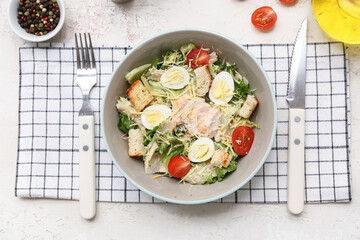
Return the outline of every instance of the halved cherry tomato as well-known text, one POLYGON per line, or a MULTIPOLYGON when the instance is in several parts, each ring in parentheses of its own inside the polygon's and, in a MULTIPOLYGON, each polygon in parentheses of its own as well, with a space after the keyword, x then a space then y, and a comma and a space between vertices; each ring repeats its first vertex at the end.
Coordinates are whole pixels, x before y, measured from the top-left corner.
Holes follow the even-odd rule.
POLYGON ((209 58, 208 54, 205 50, 201 49, 194 49, 188 53, 187 58, 187 65, 192 68, 195 69, 202 66, 207 65, 209 62, 209 58))
POLYGON ((280 2, 288 4, 291 3, 293 3, 297 0, 280 0, 280 2))
POLYGON ((190 170, 191 166, 190 159, 185 156, 181 155, 177 155, 171 159, 168 165, 168 170, 171 175, 176 178, 181 178, 185 176, 190 170))
POLYGON ((275 23, 277 19, 277 15, 274 10, 271 7, 265 6, 257 9, 256 9, 252 15, 251 20, 253 24, 256 28, 263 29, 267 29, 272 27, 275 23))
POLYGON ((232 142, 235 152, 240 155, 247 155, 250 150, 254 140, 254 134, 253 130, 249 127, 245 126, 238 126, 234 131, 232 135, 232 142))

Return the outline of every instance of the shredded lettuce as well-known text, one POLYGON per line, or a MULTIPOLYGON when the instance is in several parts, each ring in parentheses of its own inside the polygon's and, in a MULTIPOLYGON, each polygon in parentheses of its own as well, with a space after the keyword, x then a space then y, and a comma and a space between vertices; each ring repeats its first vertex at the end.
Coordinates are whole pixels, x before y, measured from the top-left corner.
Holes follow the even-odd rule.
POLYGON ((237 64, 236 66, 236 64, 230 65, 226 65, 227 64, 223 65, 219 65, 221 71, 226 71, 230 73, 234 76, 236 75, 237 64))
POLYGON ((233 158, 230 163, 228 167, 224 168, 220 168, 216 167, 215 170, 215 171, 217 175, 217 181, 221 182, 224 178, 227 173, 230 173, 236 170, 237 166, 236 168, 236 160, 235 160, 237 156, 233 158))
POLYGON ((251 128, 255 128, 253 127, 260 129, 260 127, 255 123, 249 120, 246 120, 246 125, 244 126, 247 126, 251 128))
POLYGON ((161 133, 158 131, 159 127, 156 127, 151 130, 147 131, 144 137, 144 145, 147 146, 152 142, 156 142, 156 143, 158 147, 155 151, 162 155, 161 156, 162 162, 164 166, 167 169, 168 164, 172 157, 182 154, 184 155, 186 151, 185 152, 185 147, 183 143, 178 137, 174 135, 174 131, 168 131, 164 133, 161 133))
POLYGON ((157 127, 159 126, 155 127, 151 130, 147 131, 144 137, 143 143, 145 147, 146 146, 152 141, 152 140, 156 132, 159 127, 157 127))
MULTIPOLYGON (((221 182, 227 174, 235 171, 237 167, 236 166, 237 162, 236 160, 238 156, 239 155, 235 155, 232 159, 228 167, 224 168, 214 167, 216 175, 214 177, 211 171, 205 171, 202 175, 202 177, 206 180, 206 184, 209 184, 214 183, 217 181, 221 182)), ((216 147, 223 148, 225 148, 225 145, 218 143, 216 147)))
POLYGON ((234 82, 234 94, 231 101, 234 102, 241 100, 245 101, 247 96, 252 94, 250 88, 249 83, 245 82, 244 79, 239 77, 240 76, 237 72, 237 66, 236 64, 230 65, 226 65, 225 63, 221 63, 218 61, 211 66, 209 66, 210 72, 216 75, 217 74, 221 71, 226 71, 230 73, 233 77, 235 81, 234 82))
POLYGON ((174 135, 174 131, 170 131, 172 132, 166 132, 162 134, 158 133, 157 131, 156 138, 157 136, 156 141, 159 146, 158 151, 162 156, 162 161, 164 166, 167 168, 168 164, 172 157, 182 154, 185 155, 185 148, 184 144, 178 137, 174 135))
POLYGON ((166 94, 169 90, 164 87, 161 83, 156 81, 148 80, 146 85, 145 86, 150 93, 154 93, 157 94, 155 93, 162 94, 160 93, 166 94))
POLYGON ((161 69, 166 69, 171 66, 175 65, 177 66, 181 66, 186 64, 186 60, 181 52, 177 49, 177 50, 170 51, 170 50, 163 53, 162 55, 163 59, 163 63, 162 64, 161 69))
POLYGON ((158 58, 154 58, 152 62, 150 67, 155 67, 156 69, 159 61, 159 59, 158 58))
POLYGON ((227 147, 224 143, 214 141, 215 149, 218 150, 216 149, 221 149, 226 151, 227 147))
POLYGON ((184 145, 180 144, 171 144, 168 148, 168 150, 163 154, 162 155, 162 162, 166 169, 168 168, 168 165, 172 157, 173 158, 175 156, 182 154, 183 154, 184 149, 184 145))
POLYGON ((128 116, 122 113, 120 113, 119 116, 118 128, 124 132, 124 133, 128 134, 128 133, 130 129, 135 129, 139 127, 135 124, 135 122, 131 120, 128 116))
POLYGON ((219 64, 218 66, 215 62, 215 64, 209 64, 208 67, 209 65, 209 70, 211 74, 211 76, 214 78, 220 71, 221 73, 221 69, 219 64))
POLYGON ((166 143, 162 142, 159 144, 159 152, 161 155, 165 154, 166 150, 167 152, 168 146, 166 143))
POLYGON ((217 179, 218 178, 213 176, 211 171, 207 171, 203 173, 203 176, 206 181, 206 185, 207 184, 215 183, 217 179))
POLYGON ((180 48, 181 53, 183 54, 184 58, 188 56, 186 55, 192 50, 196 48, 195 44, 191 43, 187 43, 189 44, 182 45, 180 48))
POLYGON ((232 100, 233 101, 235 102, 240 100, 241 99, 245 101, 248 95, 252 95, 249 84, 244 82, 245 81, 242 80, 238 81, 234 81, 234 94, 232 100))
POLYGON ((141 79, 139 78, 150 68, 151 64, 146 64, 141 66, 134 68, 134 69, 127 73, 126 72, 125 79, 131 84, 132 84, 136 81, 141 79))

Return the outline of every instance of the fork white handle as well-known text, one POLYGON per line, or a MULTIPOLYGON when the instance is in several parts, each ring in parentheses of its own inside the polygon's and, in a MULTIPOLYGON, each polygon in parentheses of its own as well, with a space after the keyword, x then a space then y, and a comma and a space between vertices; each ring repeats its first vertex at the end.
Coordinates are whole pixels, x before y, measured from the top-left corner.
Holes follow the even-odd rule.
POLYGON ((298 214, 303 211, 304 203, 304 184, 305 180, 304 171, 304 155, 305 125, 305 109, 289 109, 289 136, 288 159, 288 169, 287 202, 287 206, 289 211, 294 214, 298 214))
POLYGON ((95 155, 94 140, 95 142, 94 133, 94 116, 79 116, 79 158, 80 178, 79 182, 80 186, 80 197, 79 195, 80 203, 80 213, 82 217, 86 219, 90 219, 94 217, 96 212, 95 175, 95 155))

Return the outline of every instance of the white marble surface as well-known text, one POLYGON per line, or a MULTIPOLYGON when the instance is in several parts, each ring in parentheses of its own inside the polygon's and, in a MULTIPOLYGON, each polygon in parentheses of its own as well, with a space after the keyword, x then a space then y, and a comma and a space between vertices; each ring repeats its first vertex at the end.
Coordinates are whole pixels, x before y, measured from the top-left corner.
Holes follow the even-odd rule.
MULTIPOLYGON (((200 239, 333 239, 360 239, 360 161, 360 93, 360 46, 349 46, 350 54, 352 149, 351 161, 352 167, 352 191, 353 201, 349 204, 307 204, 303 214, 299 216, 289 215, 284 204, 209 204, 194 206, 184 206, 169 204, 143 204, 99 203, 97 217, 89 222, 80 218, 77 201, 20 199, 14 197, 14 189, 17 149, 18 71, 18 49, 24 42, 11 31, 6 18, 7 1, 0 0, 0 68, 1 72, 0 105, 0 130, 1 134, 0 147, 1 156, 0 179, 0 239, 120 239, 159 239, 170 238, 183 239, 196 237, 200 239)), ((306 15, 309 19, 309 42, 329 41, 326 35, 320 30, 312 13, 309 0, 298 0, 295 6, 284 6, 276 0, 133 0, 127 4, 117 5, 108 0, 64 0, 67 11, 66 23, 60 34, 51 41, 58 42, 72 42, 74 32, 91 32, 94 42, 108 44, 136 44, 154 34, 175 28, 190 27, 206 28, 220 32, 238 40, 242 43, 286 43, 293 42, 299 25, 306 15), (273 30, 266 32, 260 32, 251 26, 250 17, 254 9, 264 5, 272 6, 278 14, 278 22, 273 30)))

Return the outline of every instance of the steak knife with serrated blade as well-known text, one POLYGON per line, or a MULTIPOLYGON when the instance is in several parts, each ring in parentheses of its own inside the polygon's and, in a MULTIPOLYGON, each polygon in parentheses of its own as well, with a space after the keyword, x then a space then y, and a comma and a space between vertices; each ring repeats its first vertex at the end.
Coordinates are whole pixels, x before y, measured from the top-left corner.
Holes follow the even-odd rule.
POLYGON ((302 23, 296 38, 291 61, 289 77, 289 81, 287 101, 289 106, 289 127, 288 150, 288 174, 287 197, 287 207, 290 212, 294 214, 298 214, 302 212, 304 207, 304 188, 305 178, 304 174, 305 128, 305 91, 306 69, 307 39, 307 17, 302 23))

